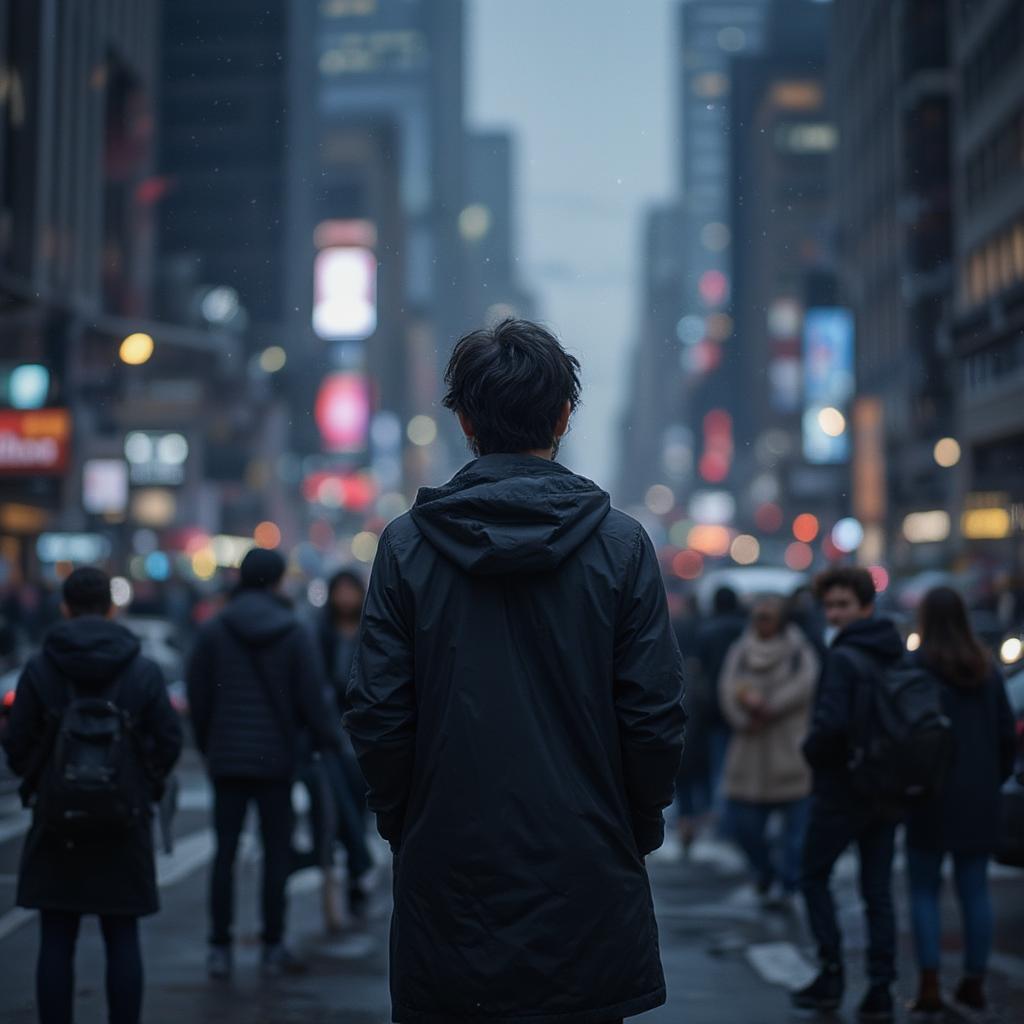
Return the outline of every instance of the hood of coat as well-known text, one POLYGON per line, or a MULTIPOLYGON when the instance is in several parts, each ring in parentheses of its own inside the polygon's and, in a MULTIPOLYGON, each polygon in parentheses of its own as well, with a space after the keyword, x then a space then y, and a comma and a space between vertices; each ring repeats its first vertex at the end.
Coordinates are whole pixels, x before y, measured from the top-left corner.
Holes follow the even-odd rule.
POLYGON ((232 598, 221 614, 223 621, 230 631, 243 641, 247 646, 262 647, 273 643, 296 627, 297 621, 292 609, 286 600, 268 590, 262 589, 242 589, 232 598))
POLYGON ((72 680, 81 688, 102 688, 110 684, 115 676, 140 652, 139 639, 123 625, 99 616, 87 615, 63 621, 52 628, 44 638, 43 653, 61 675, 72 680))
POLYGON ((411 513, 420 532, 439 552, 467 572, 477 575, 521 574, 554 570, 591 536, 609 512, 610 496, 594 483, 549 460, 531 455, 486 455, 465 466, 446 486, 421 489, 411 513))
POLYGON ((858 648, 884 662, 898 661, 904 654, 904 645, 894 624, 888 619, 876 617, 866 619, 859 620, 842 630, 833 641, 833 647, 849 646, 858 648))

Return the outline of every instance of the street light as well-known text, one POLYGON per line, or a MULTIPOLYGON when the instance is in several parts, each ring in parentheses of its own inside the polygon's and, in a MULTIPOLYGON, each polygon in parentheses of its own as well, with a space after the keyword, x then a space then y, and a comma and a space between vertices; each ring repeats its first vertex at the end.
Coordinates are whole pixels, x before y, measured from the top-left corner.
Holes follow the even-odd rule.
POLYGON ((122 341, 119 352, 120 360, 128 365, 136 366, 145 364, 152 356, 155 346, 153 338, 148 334, 141 332, 136 332, 128 336, 122 341))
POLYGON ((936 442, 933 453, 935 461, 941 468, 951 468, 957 465, 961 458, 961 446, 953 437, 945 437, 936 442))

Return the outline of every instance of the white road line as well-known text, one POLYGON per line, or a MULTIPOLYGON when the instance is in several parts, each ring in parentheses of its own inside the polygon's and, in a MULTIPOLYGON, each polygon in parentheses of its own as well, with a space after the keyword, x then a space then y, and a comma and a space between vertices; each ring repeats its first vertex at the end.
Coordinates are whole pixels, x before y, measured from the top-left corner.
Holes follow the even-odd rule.
POLYGON ((16 907, 0 917, 0 940, 6 937, 36 917, 36 911, 16 907))
POLYGON ((17 815, 8 820, 0 821, 0 844, 19 838, 28 832, 31 822, 31 812, 22 809, 17 815))
POLYGON ((770 984, 781 986, 793 991, 803 987, 813 981, 816 971, 791 942, 778 942, 755 944, 748 947, 746 953, 748 961, 761 978, 770 984))

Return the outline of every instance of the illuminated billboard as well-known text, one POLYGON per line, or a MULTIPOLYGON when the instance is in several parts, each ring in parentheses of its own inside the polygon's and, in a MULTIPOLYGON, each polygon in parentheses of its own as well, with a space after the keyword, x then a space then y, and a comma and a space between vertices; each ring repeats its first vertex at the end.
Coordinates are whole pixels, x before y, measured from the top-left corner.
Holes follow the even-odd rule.
POLYGON ((0 410, 0 474, 28 476, 40 474, 61 474, 67 469, 70 453, 71 421, 69 411, 63 407, 28 411, 0 410))
POLYGON ((816 464, 836 464, 846 462, 850 455, 850 431, 846 421, 848 405, 854 394, 854 323, 850 310, 837 307, 817 307, 806 310, 803 329, 804 398, 803 431, 803 455, 808 462, 816 464))
POLYGON ((371 409, 369 384, 365 375, 357 372, 341 372, 328 375, 321 384, 314 406, 314 416, 325 450, 336 452, 350 452, 366 450, 371 409))

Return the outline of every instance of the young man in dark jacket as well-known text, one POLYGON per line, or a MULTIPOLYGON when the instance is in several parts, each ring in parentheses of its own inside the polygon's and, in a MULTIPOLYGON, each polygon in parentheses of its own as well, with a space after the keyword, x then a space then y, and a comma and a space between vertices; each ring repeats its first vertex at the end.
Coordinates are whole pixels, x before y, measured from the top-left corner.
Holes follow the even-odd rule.
POLYGON ((212 978, 227 978, 232 971, 233 877, 237 848, 248 805, 255 802, 259 813, 263 858, 262 915, 263 973, 270 976, 302 969, 300 964, 284 944, 286 888, 292 826, 291 789, 296 770, 296 746, 300 730, 308 730, 320 746, 337 747, 341 738, 325 700, 326 679, 315 639, 299 623, 288 604, 276 592, 285 572, 285 561, 277 552, 257 548, 246 554, 240 569, 240 587, 223 612, 201 630, 188 667, 187 683, 191 720, 214 787, 214 822, 217 844, 210 889, 211 930, 208 969, 212 978))
POLYGON ((812 805, 803 858, 803 892, 812 931, 818 944, 821 970, 813 983, 793 996, 797 1008, 831 1011, 841 1004, 844 988, 842 941, 829 882, 835 863, 849 845, 856 844, 860 862, 860 888, 867 919, 869 988, 858 1010, 863 1021, 888 1021, 894 1013, 891 986, 895 980, 896 930, 891 886, 896 818, 853 791, 850 768, 851 756, 864 737, 858 736, 854 708, 862 705, 864 689, 872 687, 884 671, 903 656, 902 640, 892 622, 875 616, 876 587, 868 570, 842 566, 825 572, 816 580, 816 592, 823 605, 829 627, 838 631, 825 657, 811 728, 803 751, 814 772, 812 805))
POLYGON ((646 1011, 665 1001, 665 987, 644 857, 663 842, 662 810, 670 801, 683 738, 682 671, 655 552, 642 526, 610 507, 607 493, 552 461, 579 395, 578 364, 545 329, 519 319, 462 338, 447 369, 447 398, 478 457, 441 488, 421 490, 412 511, 390 524, 380 539, 365 609, 345 720, 370 787, 369 804, 395 854, 395 901, 391 953, 393 1020, 411 1024, 459 1019, 602 1024, 646 1011))
POLYGON ((74 989, 74 954, 82 915, 98 914, 107 954, 107 992, 111 1022, 133 1024, 139 1020, 143 993, 143 974, 137 919, 159 910, 150 810, 181 751, 181 726, 170 703, 159 667, 141 655, 138 638, 111 619, 110 577, 97 568, 79 568, 69 574, 62 587, 64 621, 47 632, 41 652, 29 661, 19 681, 4 744, 12 771, 23 778, 23 794, 33 806, 33 822, 23 850, 18 882, 17 905, 41 911, 41 938, 37 972, 38 1010, 42 1023, 71 1021, 74 989), (54 757, 61 714, 71 701, 92 698, 112 701, 129 716, 140 757, 132 763, 143 793, 137 821, 122 830, 68 835, 47 818, 45 801, 37 800, 54 757))

